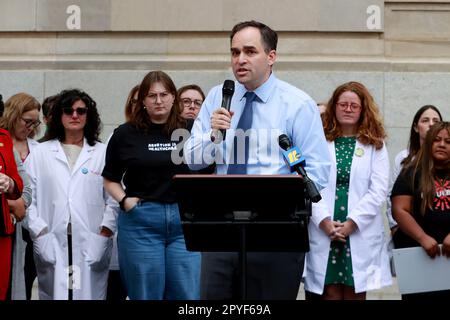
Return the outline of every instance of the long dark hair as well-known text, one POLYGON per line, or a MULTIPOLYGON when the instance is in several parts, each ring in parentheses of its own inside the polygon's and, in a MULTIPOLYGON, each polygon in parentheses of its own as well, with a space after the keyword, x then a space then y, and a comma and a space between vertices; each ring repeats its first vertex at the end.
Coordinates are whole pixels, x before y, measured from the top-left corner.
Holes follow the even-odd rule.
POLYGON ((89 145, 93 146, 96 142, 100 142, 99 137, 101 129, 101 121, 96 107, 96 103, 88 94, 81 90, 77 89, 71 89, 60 92, 50 111, 49 116, 49 120, 47 124, 48 129, 43 139, 45 141, 56 139, 63 142, 65 139, 65 129, 62 123, 62 109, 67 107, 71 108, 74 103, 80 100, 84 102, 87 109, 86 120, 86 124, 83 131, 85 137, 89 145))
MULTIPOLYGON (((434 180, 436 177, 436 169, 432 151, 433 144, 440 131, 445 130, 450 134, 450 122, 441 121, 433 125, 428 131, 424 142, 416 156, 410 165, 414 168, 413 173, 413 177, 415 177, 417 172, 420 172, 419 188, 422 193, 422 198, 421 213, 424 214, 427 208, 431 209, 436 192, 434 180)), ((412 184, 414 187, 414 178, 412 184)))
POLYGON ((420 149, 420 134, 415 130, 423 113, 430 109, 434 110, 439 116, 441 122, 442 120, 442 116, 438 108, 433 105, 425 105, 420 108, 416 113, 413 119, 410 130, 410 136, 408 146, 408 156, 402 160, 401 165, 405 167, 409 165, 412 161, 412 159, 416 156, 420 149))

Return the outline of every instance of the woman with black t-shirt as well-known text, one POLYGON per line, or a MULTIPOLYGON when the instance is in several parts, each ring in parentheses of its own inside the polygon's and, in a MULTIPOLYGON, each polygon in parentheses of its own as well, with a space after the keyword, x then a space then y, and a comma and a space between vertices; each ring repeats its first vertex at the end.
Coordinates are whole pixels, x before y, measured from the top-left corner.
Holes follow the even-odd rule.
POLYGON ((186 128, 186 122, 180 116, 174 83, 168 75, 161 71, 152 71, 147 74, 140 85, 136 107, 132 113, 130 121, 118 127, 114 132, 108 144, 105 167, 102 173, 106 189, 120 204, 121 209, 118 220, 118 246, 121 275, 130 299, 144 300, 149 299, 199 299, 200 263, 200 254, 186 250, 175 193, 172 183, 172 177, 176 174, 189 173, 188 167, 184 164, 174 164, 171 158, 172 151, 176 151, 178 142, 171 139, 171 134, 176 128, 186 128), (121 180, 126 189, 122 187, 121 180))
MULTIPOLYGON (((400 229, 398 233, 396 243, 402 243, 403 247, 421 246, 431 258, 441 254, 450 257, 450 122, 438 122, 429 129, 424 143, 411 165, 404 169, 394 184, 391 197, 394 217, 400 229), (440 249, 438 244, 442 244, 442 253, 440 249)), ((428 296, 450 297, 450 290, 402 296, 405 298, 421 298, 428 296)))

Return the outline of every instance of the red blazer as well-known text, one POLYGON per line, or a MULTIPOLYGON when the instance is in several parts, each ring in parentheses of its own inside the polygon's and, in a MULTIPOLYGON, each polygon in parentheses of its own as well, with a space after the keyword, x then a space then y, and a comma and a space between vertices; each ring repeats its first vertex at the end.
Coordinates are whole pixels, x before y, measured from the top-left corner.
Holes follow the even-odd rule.
POLYGON ((1 205, 0 226, 0 236, 7 236, 13 234, 15 228, 11 221, 9 207, 6 199, 16 199, 20 197, 23 189, 23 182, 17 170, 17 166, 14 158, 13 149, 13 143, 8 131, 0 128, 0 172, 7 175, 15 181, 15 188, 13 194, 1 193, 1 205))

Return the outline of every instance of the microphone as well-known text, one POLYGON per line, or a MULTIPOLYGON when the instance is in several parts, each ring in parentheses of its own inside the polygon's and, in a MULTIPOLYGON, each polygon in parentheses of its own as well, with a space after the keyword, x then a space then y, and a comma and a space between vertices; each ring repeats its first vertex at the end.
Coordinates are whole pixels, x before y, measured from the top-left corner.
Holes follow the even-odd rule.
MULTIPOLYGON (((224 108, 229 111, 230 109, 232 97, 234 93, 235 88, 235 84, 233 80, 225 80, 222 89, 222 102, 221 107, 224 108)), ((222 139, 217 139, 217 137, 213 134, 211 134, 211 141, 217 143, 221 142, 221 141, 225 140, 226 134, 226 130, 224 129, 220 129, 221 135, 218 135, 222 137, 222 139)))
POLYGON ((291 172, 295 171, 302 176, 306 187, 306 191, 308 196, 311 201, 315 203, 319 202, 322 198, 314 183, 308 176, 303 166, 304 166, 306 162, 300 151, 298 147, 293 147, 289 138, 286 134, 283 134, 278 137, 279 145, 283 150, 283 156, 286 163, 291 168, 291 172))

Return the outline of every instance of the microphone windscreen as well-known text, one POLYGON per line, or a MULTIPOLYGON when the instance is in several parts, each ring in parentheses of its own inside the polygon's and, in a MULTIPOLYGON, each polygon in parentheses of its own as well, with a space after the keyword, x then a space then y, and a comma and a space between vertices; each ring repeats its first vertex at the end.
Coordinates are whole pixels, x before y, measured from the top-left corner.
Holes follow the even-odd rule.
POLYGON ((234 93, 235 88, 235 84, 234 81, 230 80, 225 80, 223 85, 222 92, 222 93, 225 97, 225 95, 232 96, 234 93))

